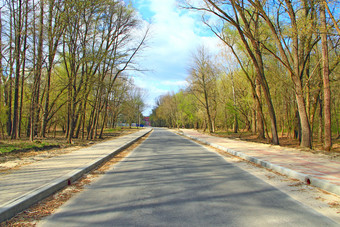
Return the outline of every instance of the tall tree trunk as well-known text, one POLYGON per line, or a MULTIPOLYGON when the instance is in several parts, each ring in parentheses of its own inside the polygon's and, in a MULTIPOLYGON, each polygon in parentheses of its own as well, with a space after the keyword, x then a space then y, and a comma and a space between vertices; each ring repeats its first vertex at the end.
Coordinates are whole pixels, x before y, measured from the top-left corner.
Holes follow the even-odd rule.
POLYGON ((57 50, 59 45, 59 41, 63 33, 64 29, 64 24, 60 17, 61 12, 57 9, 56 15, 54 15, 56 4, 55 0, 49 0, 48 11, 48 26, 47 30, 48 38, 48 60, 46 84, 45 95, 45 101, 43 110, 43 114, 41 132, 41 136, 45 138, 46 129, 48 122, 50 118, 49 114, 50 110, 50 97, 51 81, 52 71, 57 50), (55 24, 53 24, 53 19, 54 21, 55 24))
POLYGON ((25 22, 25 28, 23 44, 22 59, 22 63, 21 82, 20 101, 19 117, 18 128, 18 137, 22 136, 21 135, 22 117, 23 104, 25 79, 26 60, 27 45, 28 31, 28 14, 29 10, 28 9, 28 5, 26 1, 25 10, 25 19, 24 24, 25 22))
POLYGON ((320 96, 319 103, 319 121, 318 136, 319 134, 318 139, 321 144, 323 141, 323 122, 324 124, 323 119, 323 103, 322 105, 323 100, 320 96))
MULTIPOLYGON (((212 133, 213 132, 212 119, 210 113, 210 108, 208 99, 208 95, 206 89, 204 89, 204 95, 205 103, 205 107, 208 119, 208 127, 209 133, 212 133)), ((204 81, 203 83, 205 83, 204 81)))
POLYGON ((294 83, 295 92, 296 98, 299 114, 301 126, 301 139, 300 146, 310 148, 312 148, 312 139, 310 125, 306 107, 301 75, 302 70, 301 67, 301 52, 303 51, 303 47, 299 47, 299 43, 298 28, 295 16, 295 13, 291 3, 287 0, 286 0, 290 17, 292 20, 292 26, 295 33, 292 39, 292 46, 291 44, 292 51, 293 69, 291 73, 291 77, 294 83))
MULTIPOLYGON (((44 6, 44 1, 40 1, 40 13, 39 17, 38 38, 38 47, 36 48, 36 42, 35 23, 33 23, 33 50, 34 54, 33 58, 34 62, 34 78, 33 85, 31 102, 30 125, 30 140, 33 141, 37 133, 38 125, 37 125, 39 118, 39 113, 40 109, 39 106, 40 86, 42 70, 43 56, 43 40, 44 6), (36 51, 37 49, 37 54, 36 56, 36 51), (34 58, 37 57, 36 59, 34 58)), ((35 10, 33 10, 34 18, 34 22, 35 20, 35 10)), ((33 4, 34 6, 34 2, 33 0, 33 4)))
POLYGON ((306 109, 305 101, 303 95, 302 87, 301 82, 302 81, 298 80, 296 86, 296 91, 295 89, 297 103, 299 114, 301 126, 301 141, 300 146, 310 148, 312 148, 311 133, 309 121, 306 109))
POLYGON ((254 101, 252 112, 252 123, 251 127, 252 133, 257 133, 257 113, 256 108, 257 110, 257 105, 254 101))
POLYGON ((74 133, 75 125, 74 127, 75 123, 75 112, 74 114, 75 110, 75 100, 73 100, 73 97, 71 100, 69 114, 68 130, 67 139, 68 143, 71 144, 72 142, 73 137, 74 133))
POLYGON ((40 0, 40 9, 39 28, 39 36, 38 47, 37 66, 37 81, 35 103, 36 107, 34 131, 34 134, 37 135, 39 126, 40 114, 41 109, 39 104, 40 96, 40 87, 42 74, 43 56, 43 48, 44 36, 43 38, 44 30, 44 0, 40 0))
POLYGON ((238 133, 238 127, 239 129, 238 123, 238 119, 236 105, 236 97, 234 83, 233 75, 231 74, 232 89, 233 97, 234 113, 234 125, 233 129, 234 133, 238 133))
MULTIPOLYGON (((16 139, 18 136, 18 131, 19 109, 19 94, 20 80, 21 56, 21 48, 22 26, 22 1, 20 0, 18 2, 18 11, 17 13, 18 17, 15 23, 14 22, 15 28, 15 50, 14 57, 16 64, 15 73, 14 103, 13 110, 13 121, 11 133, 11 139, 16 139)), ((14 2, 13 5, 14 7, 14 2)))
POLYGON ((322 53, 323 76, 323 84, 324 90, 323 88, 324 94, 324 129, 324 148, 326 151, 330 151, 332 146, 331 122, 331 96, 329 76, 329 59, 328 55, 327 32, 327 26, 325 10, 324 4, 320 3, 320 11, 321 31, 322 53))
POLYGON ((12 124, 12 92, 13 88, 12 73, 14 71, 10 70, 10 74, 7 82, 6 89, 5 93, 7 93, 5 97, 6 104, 7 108, 7 122, 6 124, 7 128, 7 132, 8 136, 11 136, 12 124))
MULTIPOLYGON (((10 41, 9 48, 9 59, 10 69, 8 77, 7 75, 7 80, 5 86, 5 103, 7 107, 7 112, 6 110, 7 118, 6 127, 8 136, 11 136, 12 124, 12 91, 13 83, 12 79, 13 71, 13 63, 14 65, 13 58, 13 17, 11 14, 10 19, 10 36, 9 43, 10 41)), ((10 12, 13 14, 14 14, 14 12, 10 12)))
MULTIPOLYGON (((3 110, 2 109, 3 104, 2 103, 2 98, 3 92, 2 88, 3 84, 2 82, 3 78, 3 64, 2 60, 3 60, 2 38, 2 12, 0 8, 0 114, 3 110)), ((2 129, 2 122, 0 118, 0 126, 2 129)), ((4 136, 3 133, 2 134, 0 137, 1 139, 4 136)), ((2 132, 2 130, 0 131, 2 132)))
POLYGON ((256 79, 256 94, 258 98, 255 98, 256 108, 257 112, 256 110, 257 116, 256 115, 257 123, 256 121, 257 129, 257 134, 259 139, 265 139, 264 121, 264 120, 261 113, 262 113, 262 109, 261 98, 262 97, 261 90, 261 84, 258 77, 256 79))

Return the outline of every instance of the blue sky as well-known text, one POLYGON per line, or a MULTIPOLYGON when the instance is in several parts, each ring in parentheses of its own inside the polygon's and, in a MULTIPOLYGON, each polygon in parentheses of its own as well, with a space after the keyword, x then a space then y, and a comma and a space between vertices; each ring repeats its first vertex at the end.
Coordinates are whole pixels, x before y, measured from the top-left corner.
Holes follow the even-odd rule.
POLYGON ((147 96, 145 100, 148 106, 144 112, 144 115, 149 115, 155 104, 155 99, 161 95, 165 94, 172 91, 177 92, 178 90, 187 86, 186 80, 190 63, 191 56, 199 46, 203 44, 213 52, 217 51, 218 47, 218 40, 202 23, 198 14, 178 8, 176 0, 132 0, 133 5, 137 10, 140 16, 144 21, 145 27, 151 23, 151 29, 148 41, 148 47, 143 51, 142 56, 138 58, 138 64, 143 68, 149 70, 143 73, 135 73, 134 78, 135 84, 147 91, 147 96))

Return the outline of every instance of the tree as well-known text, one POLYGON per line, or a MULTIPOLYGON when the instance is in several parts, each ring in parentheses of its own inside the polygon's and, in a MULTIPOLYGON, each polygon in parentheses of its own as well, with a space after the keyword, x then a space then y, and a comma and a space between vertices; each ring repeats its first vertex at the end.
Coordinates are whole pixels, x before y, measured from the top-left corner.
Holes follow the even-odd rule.
POLYGON ((190 76, 188 79, 190 86, 190 90, 199 102, 205 109, 206 112, 208 129, 210 133, 214 132, 215 130, 213 126, 214 125, 213 120, 214 120, 213 113, 216 109, 214 107, 214 103, 216 100, 216 77, 218 73, 216 68, 211 60, 211 57, 207 51, 205 47, 201 46, 197 51, 193 58, 194 58, 194 62, 191 68, 190 76))
MULTIPOLYGON (((264 20, 270 29, 272 36, 276 43, 279 54, 266 45, 262 43, 265 48, 284 65, 289 72, 293 82, 296 95, 296 99, 298 108, 302 134, 300 146, 311 148, 312 146, 312 139, 310 126, 308 118, 304 96, 302 80, 301 79, 305 69, 305 63, 311 49, 308 50, 303 43, 305 39, 305 34, 300 34, 301 29, 298 23, 298 15, 295 8, 293 6, 292 2, 285 0, 285 6, 292 32, 288 35, 291 40, 291 48, 287 43, 287 39, 282 34, 282 25, 280 24, 281 20, 277 18, 268 15, 263 5, 260 1, 256 0, 255 1, 249 0, 249 3, 258 10, 259 14, 264 18, 264 20)), ((281 7, 279 6, 276 15, 281 15, 280 11, 281 7)))
POLYGON ((135 122, 137 126, 137 128, 140 123, 142 113, 145 107, 144 98, 144 97, 146 93, 141 88, 130 85, 131 86, 128 91, 127 97, 123 105, 123 110, 122 112, 126 120, 129 124, 131 129, 131 127, 133 122, 135 122))
POLYGON ((331 118, 331 96, 329 76, 330 72, 329 71, 329 64, 328 47, 327 28, 325 8, 324 4, 320 3, 320 17, 321 31, 322 53, 322 60, 323 76, 324 98, 323 102, 324 106, 324 147, 326 151, 330 151, 332 144, 331 118))
POLYGON ((55 60, 57 53, 57 51, 60 46, 60 40, 63 34, 65 26, 65 22, 63 12, 64 11, 63 6, 61 1, 57 0, 50 0, 46 2, 48 5, 47 36, 48 54, 47 61, 47 71, 45 89, 45 97, 44 104, 42 121, 41 130, 41 136, 45 138, 46 129, 49 122, 53 116, 52 111, 53 105, 50 105, 51 80, 53 69, 55 65, 55 60))
POLYGON ((194 10, 204 11, 209 13, 218 17, 235 28, 246 50, 254 65, 259 82, 260 82, 264 92, 264 96, 267 104, 270 117, 271 121, 272 143, 275 144, 279 144, 279 141, 277 131, 276 118, 275 111, 273 106, 268 84, 265 75, 264 70, 264 66, 260 46, 258 34, 258 21, 259 17, 257 16, 256 12, 252 12, 245 9, 242 2, 234 1, 229 1, 230 7, 225 9, 221 7, 228 7, 228 4, 225 4, 221 1, 203 0, 203 6, 199 7, 196 7, 186 2, 186 8, 194 10), (252 27, 252 23, 254 24, 254 28, 252 27), (250 12, 252 14, 248 16, 250 12), (228 10, 230 8, 233 10, 228 10))

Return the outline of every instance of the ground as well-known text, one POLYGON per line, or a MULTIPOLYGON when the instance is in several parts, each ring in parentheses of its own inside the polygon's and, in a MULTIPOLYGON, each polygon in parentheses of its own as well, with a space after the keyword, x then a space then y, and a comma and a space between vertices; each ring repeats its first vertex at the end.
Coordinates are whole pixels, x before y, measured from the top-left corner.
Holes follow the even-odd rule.
MULTIPOLYGON (((60 191, 36 204, 22 212, 17 215, 11 219, 7 221, 0 223, 0 227, 21 226, 35 226, 38 221, 50 215, 73 196, 77 193, 81 192, 85 188, 83 187, 93 182, 97 178, 102 175, 108 170, 118 163, 130 153, 135 148, 147 138, 147 136, 145 136, 128 148, 118 154, 110 160, 84 176, 76 182, 60 191)), ((21 161, 28 159, 32 161, 37 160, 36 156, 41 156, 42 154, 34 156, 32 152, 28 157, 16 161, 19 167, 21 161)), ((47 151, 43 152, 47 156, 51 155, 60 154, 62 149, 56 149, 53 151, 47 151)), ((129 133, 135 132, 137 130, 125 130, 120 132, 118 136, 125 135, 129 133)), ((67 148, 63 153, 70 152, 80 147, 74 146, 76 147, 67 148)))
MULTIPOLYGON (((296 180, 253 164, 231 155, 223 151, 204 145, 209 151, 218 153, 227 161, 243 169, 284 192, 296 200, 332 219, 340 223, 340 197, 336 195, 324 191, 296 180)), ((34 226, 38 221, 54 212, 60 206, 77 193, 81 192, 85 185, 89 184, 105 173, 109 169, 130 153, 138 144, 138 143, 118 155, 102 166, 88 174, 81 179, 70 186, 30 208, 22 212, 15 217, 8 221, 0 224, 0 227, 5 226, 34 226)), ((8 162, 1 162, 0 167, 5 171, 13 168, 17 168, 28 163, 64 153, 66 153, 85 145, 89 145, 88 140, 86 143, 64 148, 57 148, 43 151, 15 152, 8 162), (12 163, 10 166, 8 163, 12 163)), ((134 132, 129 130, 121 133, 118 135, 134 132)), ((143 138, 140 143, 147 138, 143 138)), ((95 143, 90 141, 90 144, 95 143)))
POLYGON ((135 132, 138 129, 134 128, 120 128, 116 129, 106 130, 104 134, 103 139, 85 140, 79 139, 74 139, 72 144, 68 144, 66 138, 61 134, 55 137, 38 138, 33 142, 28 141, 28 139, 12 140, 0 140, 0 172, 6 171, 12 169, 18 168, 21 166, 37 161, 59 155, 63 154, 68 153, 74 150, 80 149, 81 147, 90 146, 96 143, 101 142, 105 140, 135 132), (10 148, 15 150, 10 152, 6 152, 10 148), (30 148, 37 145, 39 147, 30 148))
POLYGON ((305 183, 295 179, 290 178, 286 176, 258 165, 251 163, 240 158, 232 155, 224 151, 216 149, 212 147, 207 147, 210 151, 219 153, 226 161, 232 163, 242 169, 248 172, 266 182, 277 188, 299 202, 334 220, 340 224, 340 196, 330 193, 313 186, 305 184, 305 183))
MULTIPOLYGON (((300 149, 304 151, 315 153, 320 153, 325 154, 334 158, 340 160, 340 138, 336 138, 334 137, 332 142, 333 144, 331 152, 328 152, 323 149, 322 143, 321 143, 316 139, 313 140, 313 149, 304 149, 299 147, 299 141, 296 139, 290 138, 284 135, 279 137, 280 146, 300 149)), ((211 134, 211 135, 216 136, 227 138, 237 139, 245 141, 255 142, 268 144, 271 142, 266 139, 261 139, 257 138, 257 135, 255 135, 249 132, 243 132, 235 133, 223 131, 216 131, 216 132, 211 134)), ((204 131, 199 131, 202 132, 204 131)))

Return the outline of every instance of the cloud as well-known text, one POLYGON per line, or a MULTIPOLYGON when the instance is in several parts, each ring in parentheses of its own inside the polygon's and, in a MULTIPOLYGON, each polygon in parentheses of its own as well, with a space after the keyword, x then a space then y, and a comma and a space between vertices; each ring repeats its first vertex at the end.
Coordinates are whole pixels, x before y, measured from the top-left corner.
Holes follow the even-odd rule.
POLYGON ((155 101, 156 95, 163 95, 168 91, 177 91, 182 87, 187 85, 186 79, 190 65, 192 55, 199 46, 203 44, 213 53, 217 53, 219 41, 200 20, 201 16, 194 12, 181 9, 177 7, 176 0, 135 0, 134 4, 137 8, 141 16, 145 21, 145 24, 151 24, 151 28, 148 46, 143 52, 143 56, 138 59, 139 63, 142 67, 151 70, 138 77, 144 79, 136 80, 140 85, 151 91, 149 95, 155 101))
POLYGON ((164 85, 175 86, 179 86, 184 87, 188 85, 188 82, 184 80, 176 81, 172 81, 173 80, 169 81, 162 81, 161 83, 164 85))

